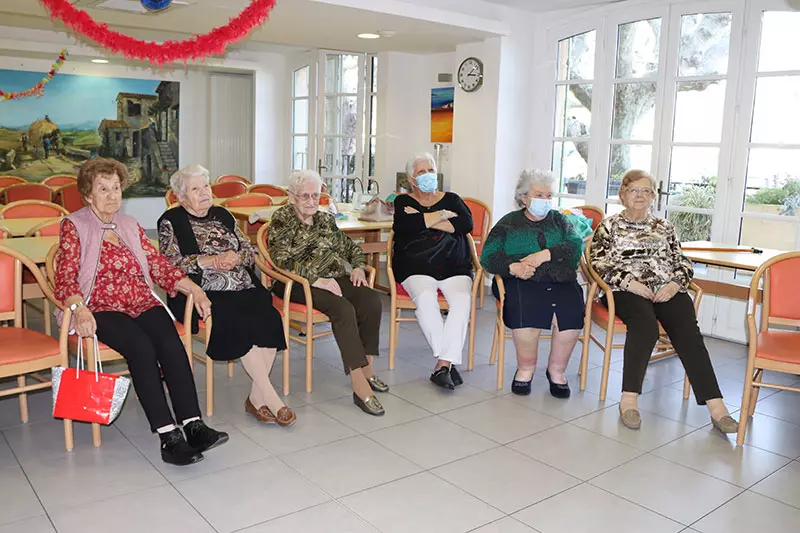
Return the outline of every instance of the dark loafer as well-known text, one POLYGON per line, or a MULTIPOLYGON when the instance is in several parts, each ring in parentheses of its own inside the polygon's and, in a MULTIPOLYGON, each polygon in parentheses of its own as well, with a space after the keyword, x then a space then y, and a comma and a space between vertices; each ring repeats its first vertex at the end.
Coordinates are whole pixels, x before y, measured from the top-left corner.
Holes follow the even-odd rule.
POLYGON ((430 377, 430 381, 436 385, 442 388, 450 390, 454 390, 455 386, 451 376, 449 367, 444 366, 438 370, 433 373, 430 377))
POLYGON ((354 404, 366 413, 375 416, 383 416, 386 412, 374 394, 363 401, 354 391, 353 396, 354 404))
POLYGON ((450 370, 450 376, 453 383, 456 387, 463 385, 464 382, 457 369, 455 365, 451 365, 450 370))
POLYGON ((224 432, 220 432, 208 427, 202 420, 195 420, 185 425, 183 429, 186 436, 186 440, 190 446, 199 452, 203 452, 219 446, 225 443, 229 440, 229 435, 224 432))
POLYGON ((178 466, 186 466, 200 461, 204 459, 203 455, 188 444, 181 430, 177 428, 161 436, 161 454, 162 460, 166 463, 178 466))
POLYGON ((546 374, 549 384, 550 392, 552 396, 561 399, 565 399, 570 397, 571 392, 568 383, 560 384, 552 382, 551 375, 547 369, 546 374))
POLYGON ((372 377, 368 378, 368 382, 372 390, 376 392, 384 393, 388 392, 390 388, 389 385, 384 382, 378 377, 373 375, 372 377))
POLYGON ((528 381, 520 381, 515 378, 517 374, 515 371, 514 379, 512 380, 511 389, 513 394, 520 395, 530 395, 531 391, 531 387, 532 379, 528 381))

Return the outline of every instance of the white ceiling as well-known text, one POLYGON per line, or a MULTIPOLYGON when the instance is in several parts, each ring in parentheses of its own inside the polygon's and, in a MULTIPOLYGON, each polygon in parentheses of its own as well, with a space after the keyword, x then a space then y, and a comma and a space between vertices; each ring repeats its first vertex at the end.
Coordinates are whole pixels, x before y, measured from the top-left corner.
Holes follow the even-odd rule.
POLYGON ((465 2, 462 0, 400 0, 405 2, 434 7, 440 7, 444 9, 463 9, 462 5, 466 3, 469 7, 466 9, 479 10, 479 4, 494 4, 516 9, 534 12, 543 12, 592 6, 615 3, 623 0, 469 0, 465 2))
MULTIPOLYGON (((303 48, 322 48, 364 52, 401 51, 415 53, 434 53, 452 51, 458 44, 479 41, 495 34, 491 32, 320 2, 312 0, 279 0, 266 23, 250 35, 249 41, 256 43, 271 43, 303 48), (391 30, 396 32, 395 37, 368 41, 355 37, 359 33, 380 31, 391 30)), ((176 6, 157 14, 142 14, 89 7, 100 3, 104 0, 80 0, 75 4, 85 9, 96 20, 106 22, 113 28, 140 38, 153 39, 180 39, 193 34, 202 33, 222 24, 248 4, 248 0, 187 0, 189 6, 176 6)), ((53 24, 44 8, 36 0, 0 0, 0 25, 42 29, 64 29, 60 23, 53 24)), ((134 6, 140 2, 134 0, 134 6)))

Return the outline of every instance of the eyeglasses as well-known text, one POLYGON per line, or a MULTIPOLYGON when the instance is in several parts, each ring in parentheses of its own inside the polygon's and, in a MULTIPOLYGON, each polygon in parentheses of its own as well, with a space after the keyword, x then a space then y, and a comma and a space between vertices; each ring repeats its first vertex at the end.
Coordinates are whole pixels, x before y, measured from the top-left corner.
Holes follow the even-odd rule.
POLYGON ((303 202, 307 202, 311 200, 317 201, 321 198, 321 193, 309 193, 299 194, 293 193, 294 197, 303 202))
POLYGON ((648 188, 632 188, 627 190, 634 196, 649 196, 653 194, 653 193, 652 189, 648 188))

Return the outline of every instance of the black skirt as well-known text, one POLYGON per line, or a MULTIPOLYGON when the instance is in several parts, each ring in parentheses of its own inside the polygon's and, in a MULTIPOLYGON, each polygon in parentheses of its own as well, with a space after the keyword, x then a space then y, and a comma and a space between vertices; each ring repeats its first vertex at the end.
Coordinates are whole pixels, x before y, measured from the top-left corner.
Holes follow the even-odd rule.
POLYGON ((253 346, 276 349, 280 351, 285 350, 286 346, 281 316, 272 303, 272 294, 260 285, 254 288, 240 291, 206 291, 212 303, 212 329, 207 350, 208 355, 212 360, 223 361, 237 359, 249 352, 253 346))
MULTIPOLYGON (((583 328, 585 310, 583 292, 577 281, 559 282, 524 280, 514 277, 503 279, 506 291, 503 313, 504 324, 510 329, 530 328, 543 329, 551 329, 554 314, 560 330, 579 330, 583 328)), ((496 283, 493 283, 493 291, 495 298, 499 298, 496 283)))

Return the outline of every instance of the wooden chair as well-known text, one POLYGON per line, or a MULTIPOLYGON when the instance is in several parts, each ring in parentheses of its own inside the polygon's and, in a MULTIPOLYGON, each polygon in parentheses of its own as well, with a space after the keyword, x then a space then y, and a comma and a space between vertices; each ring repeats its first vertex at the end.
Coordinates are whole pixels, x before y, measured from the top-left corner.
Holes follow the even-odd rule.
POLYGON ((52 218, 66 216, 70 213, 63 207, 48 201, 34 200, 20 200, 0 207, 0 219, 25 218, 52 218))
MULTIPOLYGON (((287 330, 290 339, 305 345, 306 381, 306 392, 312 393, 314 341, 319 338, 332 334, 331 330, 315 333, 315 326, 330 321, 328 316, 313 308, 313 301, 310 282, 305 278, 276 266, 269 256, 268 245, 268 232, 269 224, 265 223, 259 231, 257 237, 257 246, 265 267, 276 274, 280 274, 282 278, 274 277, 285 284, 285 278, 302 286, 307 304, 289 302, 290 288, 288 286, 281 297, 273 293, 273 304, 284 313, 283 318, 290 328, 305 333, 305 336, 293 335, 287 330)), ((366 264, 365 269, 370 287, 374 287, 377 270, 366 264)), ((284 373, 288 372, 288 361, 284 360, 284 373)))
MULTIPOLYGON (((24 268, 33 272, 43 294, 55 305, 59 306, 47 282, 37 268, 28 258, 17 252, 0 245, 0 322, 13 321, 13 327, 0 327, 0 379, 16 377, 17 387, 0 389, 0 397, 15 395, 19 397, 21 422, 27 423, 29 419, 27 393, 36 390, 51 388, 52 383, 36 374, 40 372, 49 372, 53 366, 69 366, 67 343, 68 327, 62 328, 58 340, 45 334, 22 327, 22 273, 24 268), (29 385, 27 381, 29 374, 37 383, 29 385)), ((74 444, 71 421, 64 420, 65 450, 72 451, 74 444)), ((65 311, 66 320, 70 320, 70 310, 65 311)))
POLYGON ((57 188, 53 192, 53 202, 65 208, 69 213, 73 213, 86 205, 85 201, 80 192, 76 183, 70 183, 57 188))
POLYGON ((7 204, 18 201, 25 200, 37 200, 51 202, 52 198, 52 189, 40 183, 21 183, 19 184, 11 185, 3 189, 2 194, 5 203, 7 204))
POLYGON ((165 202, 168 209, 178 202, 177 196, 171 188, 168 188, 165 194, 165 202))
POLYGON ((236 175, 229 174, 227 175, 221 175, 216 179, 215 184, 230 182, 236 182, 243 183, 246 185, 250 185, 253 183, 249 179, 236 175))
POLYGON ((599 225, 605 217, 605 212, 599 207, 594 206, 590 205, 584 205, 574 208, 581 210, 584 216, 591 220, 591 224, 592 230, 596 230, 599 225))
POLYGON ((247 184, 240 181, 228 181, 211 185, 212 193, 215 198, 232 198, 247 193, 247 184))
POLYGON ((14 176, 4 175, 0 177, 0 189, 11 186, 11 185, 28 183, 25 178, 14 176))
POLYGON ((25 237, 60 236, 61 219, 53 221, 44 221, 31 228, 25 235, 25 237))
POLYGON ((800 250, 781 254, 763 263, 753 275, 749 289, 747 318, 748 336, 748 357, 736 445, 744 444, 748 418, 754 414, 760 388, 800 392, 800 388, 763 382, 763 374, 765 370, 796 375, 800 373, 800 333, 796 329, 800 324, 800 292, 797 281, 800 270, 800 250), (762 304, 760 321, 758 327, 756 313, 759 300, 762 304), (758 290, 763 277, 763 291, 758 290))
MULTIPOLYGON (((473 220, 473 229, 471 235, 475 243, 476 251, 479 258, 481 256, 483 244, 487 237, 492 226, 492 214, 491 210, 487 204, 479 199, 468 197, 461 198, 470 210, 473 220)), ((482 279, 480 287, 480 299, 479 304, 482 309, 484 307, 486 286, 482 279)))
POLYGON ((77 177, 70 175, 60 174, 51 176, 43 180, 41 183, 54 190, 65 185, 73 184, 77 184, 77 177))
POLYGON ((319 205, 323 206, 324 205, 329 205, 331 201, 332 200, 330 195, 324 192, 322 192, 320 198, 319 205))
POLYGON ((248 193, 262 193, 268 195, 272 197, 284 197, 288 196, 288 191, 281 187, 275 185, 267 184, 255 184, 248 187, 248 193))
MULTIPOLYGON (((273 205, 273 199, 266 194, 258 193, 247 193, 224 200, 221 205, 226 208, 241 207, 267 207, 273 205)), ((240 220, 241 228, 244 234, 254 243, 258 232, 263 223, 259 221, 252 224, 246 220, 240 220)))
MULTIPOLYGON (((389 370, 394 369, 395 362, 396 348, 399 332, 400 322, 414 322, 417 318, 403 317, 402 310, 415 310, 416 306, 411 298, 395 279, 392 267, 394 232, 390 232, 386 244, 386 253, 387 257, 386 264, 391 299, 390 310, 389 370)), ((471 294, 470 325, 468 341, 468 356, 467 369, 471 371, 474 367, 474 352, 476 321, 476 305, 479 287, 483 282, 483 270, 480 264, 472 237, 468 235, 472 257, 474 276, 471 294)), ((450 309, 443 295, 439 294, 438 300, 440 309, 445 310, 450 309)))
MULTIPOLYGON (((78 344, 82 339, 84 343, 84 352, 86 356, 86 366, 91 369, 95 363, 94 339, 90 338, 81 339, 77 334, 68 335, 67 342, 69 350, 76 354, 78 344)), ((118 361, 125 361, 124 357, 118 352, 112 349, 100 341, 98 347, 98 353, 101 362, 118 361)), ((51 285, 55 285, 55 257, 59 244, 55 243, 48 252, 45 263, 47 277, 51 285)), ((184 346, 187 357, 191 363, 192 344, 191 331, 183 327, 183 323, 176 321, 174 323, 184 346)), ((188 323, 194 309, 194 303, 192 293, 186 293, 187 301, 183 317, 184 323, 188 323)), ((101 428, 99 424, 92 423, 92 437, 94 446, 98 447, 102 445, 101 428)), ((62 337, 64 329, 68 330, 68 319, 65 313, 62 323, 62 337)), ((119 375, 130 374, 127 369, 117 372, 110 372, 119 375)))
MULTIPOLYGON (((583 345, 579 372, 580 376, 580 390, 585 390, 587 378, 589 350, 590 341, 594 343, 604 351, 600 390, 600 401, 606 400, 611 353, 613 349, 623 349, 625 344, 614 344, 614 335, 625 334, 627 330, 626 326, 615 314, 615 304, 612 290, 608 285, 597 273, 591 265, 590 260, 591 240, 587 245, 581 265, 589 285, 586 300, 586 306, 583 337, 578 339, 583 345), (600 341, 592 332, 592 324, 597 324, 605 333, 605 341, 600 341), (604 306, 598 297, 599 290, 607 297, 608 307, 604 306)), ((663 328, 659 323, 660 336, 650 360, 654 361, 674 355, 676 351, 663 328)), ((695 294, 693 298, 695 313, 699 313, 699 306, 703 296, 703 291, 696 283, 691 283, 689 290, 695 294)), ((683 395, 684 399, 688 399, 690 391, 690 381, 685 374, 683 395)))

